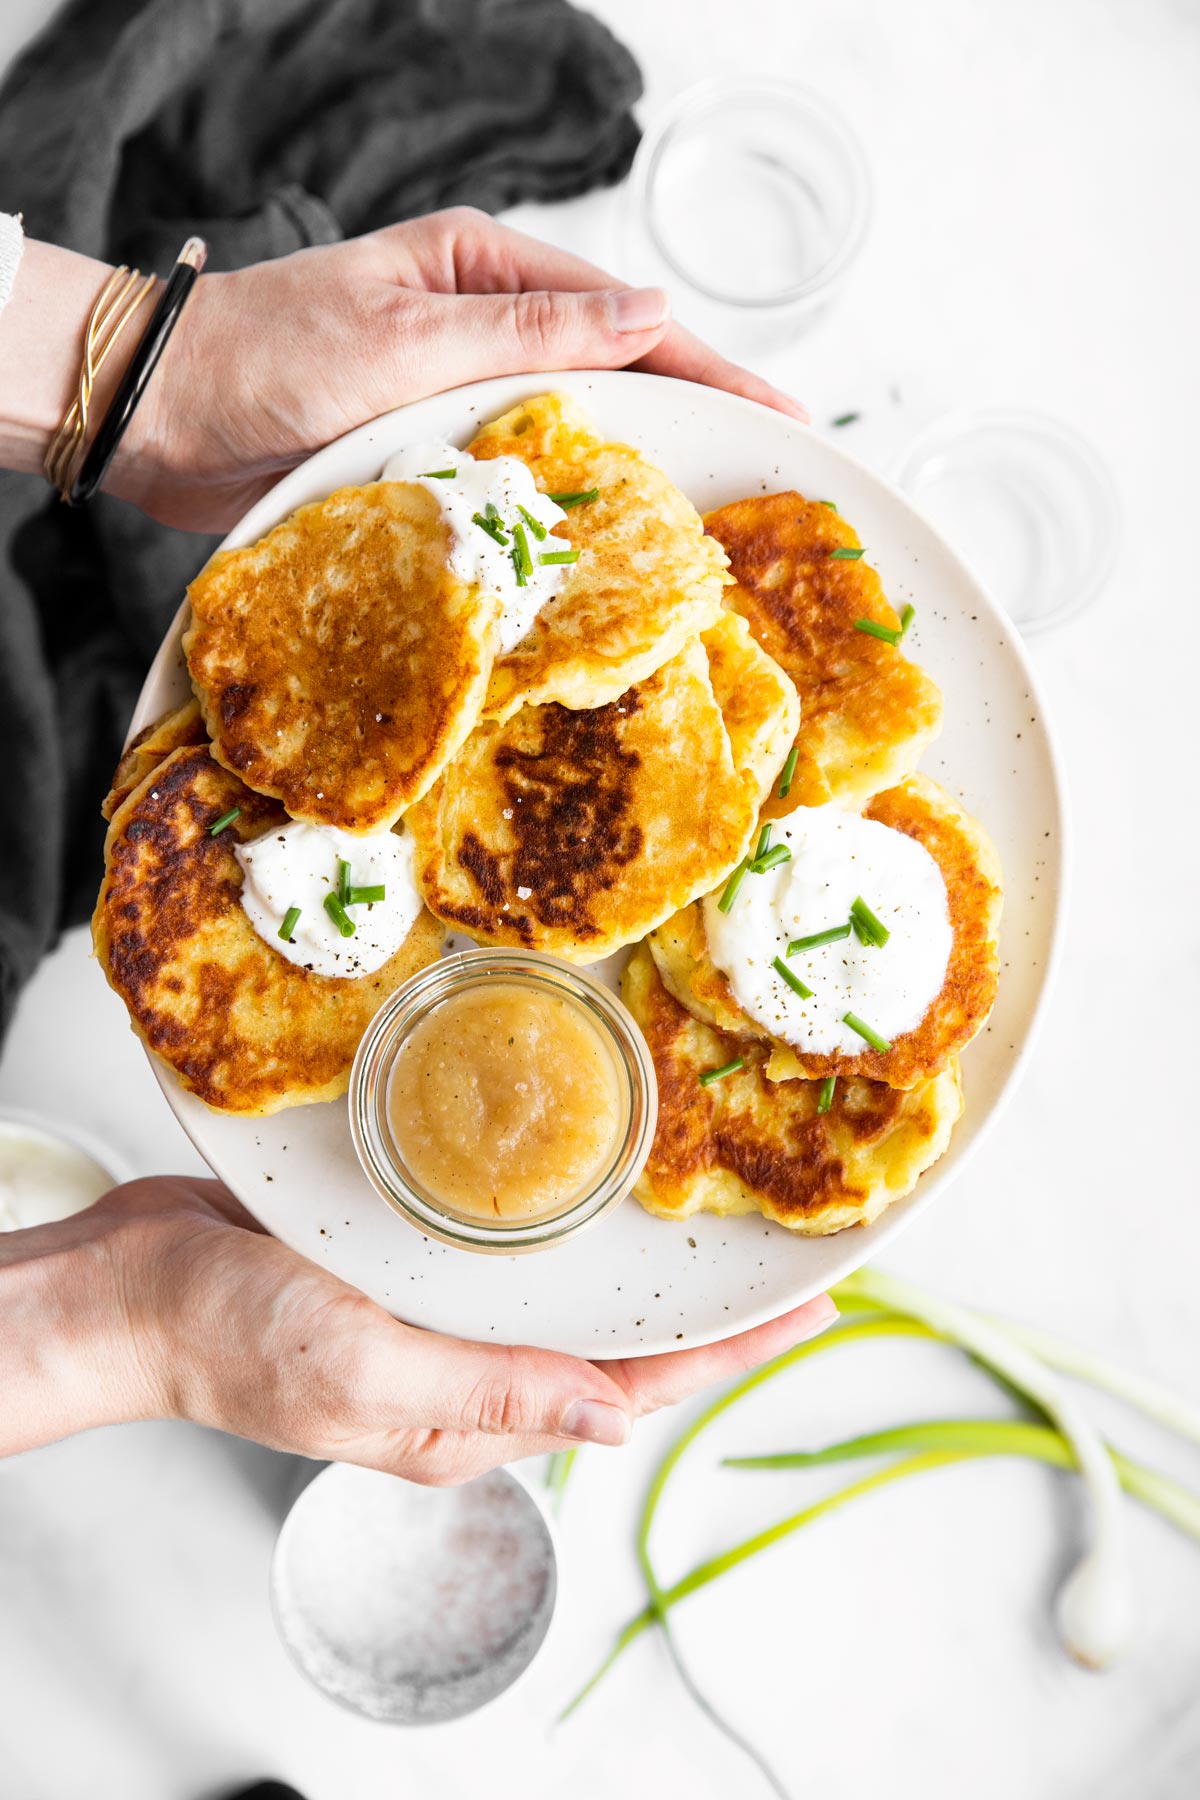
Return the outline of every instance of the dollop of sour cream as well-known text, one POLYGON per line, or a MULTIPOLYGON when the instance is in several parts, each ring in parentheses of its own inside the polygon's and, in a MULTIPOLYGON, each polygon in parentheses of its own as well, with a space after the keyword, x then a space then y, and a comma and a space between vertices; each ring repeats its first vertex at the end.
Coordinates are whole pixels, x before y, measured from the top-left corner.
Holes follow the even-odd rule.
POLYGON ((566 512, 536 488, 531 471, 520 458, 504 456, 480 461, 446 443, 429 442, 400 449, 384 465, 380 479, 421 485, 437 498, 452 535, 450 565, 459 579, 500 597, 499 654, 507 654, 527 635, 539 611, 560 589, 571 565, 539 563, 539 554, 555 554, 571 550, 568 541, 548 536, 552 528, 566 518, 566 512), (519 523, 526 534, 532 567, 524 586, 519 584, 513 560, 514 526, 519 523), (475 523, 476 515, 487 518, 489 503, 500 513, 500 528, 507 541, 503 544, 475 523), (548 534, 541 540, 517 509, 522 506, 548 534))
POLYGON ((709 951, 745 1012, 774 1036, 808 1054, 858 1054, 867 1048, 862 1037, 843 1021, 849 1011, 890 1042, 917 1026, 941 990, 953 942, 945 883, 935 859, 913 838, 875 821, 828 806, 801 809, 773 826, 772 843, 788 845, 792 858, 760 875, 748 871, 728 913, 719 911, 720 892, 705 899, 704 914, 709 951), (849 922, 851 904, 860 896, 891 934, 884 946, 861 944, 855 932, 830 944, 789 957, 787 943, 849 922), (771 965, 778 956, 813 994, 801 999, 771 965))
POLYGON ((337 828, 292 821, 234 849, 243 871, 242 905, 255 930, 278 954, 318 975, 342 978, 360 978, 380 968, 402 945, 423 906, 415 879, 413 839, 402 829, 355 836, 337 828), (339 860, 349 861, 352 887, 385 887, 384 900, 350 905, 346 910, 356 929, 352 937, 343 937, 324 906, 326 896, 339 888, 339 860), (283 923, 292 908, 300 908, 289 938, 279 936, 283 923))

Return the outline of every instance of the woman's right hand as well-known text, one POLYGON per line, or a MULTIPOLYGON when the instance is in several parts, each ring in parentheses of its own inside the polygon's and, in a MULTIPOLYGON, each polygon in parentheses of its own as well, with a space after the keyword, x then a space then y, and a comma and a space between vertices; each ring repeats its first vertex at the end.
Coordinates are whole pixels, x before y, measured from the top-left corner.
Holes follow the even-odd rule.
POLYGON ((837 1313, 827 1296, 719 1345, 657 1356, 598 1364, 541 1349, 472 1343, 402 1325, 356 1289, 267 1234, 218 1181, 162 1176, 118 1186, 86 1212, 54 1225, 0 1235, 0 1310, 6 1322, 0 1357, 5 1404, 0 1422, 0 1454, 32 1447, 89 1426, 152 1417, 184 1418, 304 1456, 357 1463, 437 1486, 460 1482, 507 1461, 587 1443, 620 1445, 638 1417, 767 1360, 828 1325, 837 1313))

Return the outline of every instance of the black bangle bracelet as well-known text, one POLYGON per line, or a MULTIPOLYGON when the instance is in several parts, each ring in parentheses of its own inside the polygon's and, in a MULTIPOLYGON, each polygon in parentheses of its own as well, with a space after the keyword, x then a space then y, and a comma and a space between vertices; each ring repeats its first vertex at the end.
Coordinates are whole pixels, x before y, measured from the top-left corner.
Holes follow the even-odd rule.
POLYGON ((161 356, 206 259, 208 246, 195 236, 185 243, 142 337, 108 407, 67 498, 73 506, 88 501, 101 485, 135 410, 161 356))

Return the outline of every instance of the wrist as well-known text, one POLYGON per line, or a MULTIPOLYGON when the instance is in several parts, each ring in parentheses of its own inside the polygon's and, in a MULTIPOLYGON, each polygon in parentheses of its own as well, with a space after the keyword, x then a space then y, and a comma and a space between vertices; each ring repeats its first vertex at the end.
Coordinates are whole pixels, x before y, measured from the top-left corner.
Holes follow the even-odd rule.
POLYGON ((157 1372, 159 1359, 153 1338, 138 1316, 145 1248, 124 1221, 106 1216, 103 1201, 96 1209, 56 1224, 8 1234, 0 1251, 0 1316, 5 1320, 0 1342, 0 1391, 5 1395, 0 1414, 0 1456, 41 1445, 94 1426, 160 1416, 169 1410, 157 1372))

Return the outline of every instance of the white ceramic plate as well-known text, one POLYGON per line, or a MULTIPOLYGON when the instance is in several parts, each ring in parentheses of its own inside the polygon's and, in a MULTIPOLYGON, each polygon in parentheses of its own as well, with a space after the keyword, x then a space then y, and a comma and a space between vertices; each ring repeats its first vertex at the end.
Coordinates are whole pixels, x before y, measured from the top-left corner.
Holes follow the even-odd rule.
MULTIPOLYGON (((534 1343, 588 1356, 643 1354, 713 1341, 793 1308, 866 1261, 957 1176, 1013 1087, 1029 1048, 1054 959, 1064 870, 1063 793, 1043 710, 1019 637, 956 555, 900 494, 824 438, 764 407, 696 385, 633 373, 605 372, 505 378, 471 385, 393 412, 345 436, 286 477, 230 533, 227 546, 251 544, 297 507, 343 486, 375 480, 385 459, 404 443, 437 438, 465 444, 478 424, 540 391, 560 387, 578 396, 608 436, 633 442, 668 473, 702 511, 755 492, 790 487, 835 502, 858 531, 893 603, 917 607, 907 647, 943 687, 946 726, 922 765, 984 821, 997 843, 1006 874, 1002 983, 992 1020, 964 1056, 966 1111, 946 1155, 906 1201, 896 1204, 873 1226, 818 1239, 794 1237, 756 1216, 671 1223, 653 1218, 631 1200, 574 1243, 545 1253, 509 1258, 473 1255, 429 1241, 391 1212, 371 1189, 354 1156, 344 1100, 247 1121, 211 1113, 155 1064, 168 1101, 202 1155, 268 1229, 413 1323, 474 1338, 534 1343)), ((141 729, 186 696, 182 609, 147 678, 131 730, 141 729)))

